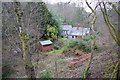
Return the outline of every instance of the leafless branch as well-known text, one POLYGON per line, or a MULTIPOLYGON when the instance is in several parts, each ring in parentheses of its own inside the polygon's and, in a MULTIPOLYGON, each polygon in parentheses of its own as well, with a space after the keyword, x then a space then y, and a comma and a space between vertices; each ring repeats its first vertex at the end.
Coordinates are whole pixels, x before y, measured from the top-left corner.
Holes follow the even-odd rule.
POLYGON ((111 4, 114 9, 118 14, 120 17, 120 12, 113 2, 109 2, 107 3, 111 4))

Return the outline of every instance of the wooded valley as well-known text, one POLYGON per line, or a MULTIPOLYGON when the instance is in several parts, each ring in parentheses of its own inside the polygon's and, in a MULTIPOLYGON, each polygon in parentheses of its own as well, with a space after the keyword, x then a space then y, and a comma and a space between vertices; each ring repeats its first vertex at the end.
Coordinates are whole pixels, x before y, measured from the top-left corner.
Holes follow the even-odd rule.
POLYGON ((120 53, 120 1, 116 2, 111 1, 111 2, 99 0, 76 0, 78 1, 72 0, 61 0, 58 2, 55 0, 50 1, 46 0, 41 0, 37 2, 23 2, 14 0, 10 2, 1 2, 2 12, 2 70, 2 79, 9 78, 40 78, 38 79, 45 78, 72 78, 91 79, 95 78, 96 79, 110 79, 110 80, 114 79, 119 80, 120 76, 120 59, 119 61, 120 53))

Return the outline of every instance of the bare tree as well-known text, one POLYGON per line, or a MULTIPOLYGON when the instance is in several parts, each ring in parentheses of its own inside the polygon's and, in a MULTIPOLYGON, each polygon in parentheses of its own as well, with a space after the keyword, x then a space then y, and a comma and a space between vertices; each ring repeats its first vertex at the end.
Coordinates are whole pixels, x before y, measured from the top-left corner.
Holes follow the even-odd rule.
MULTIPOLYGON (((119 29, 117 29, 110 21, 109 17, 108 17, 108 14, 106 9, 106 3, 105 2, 102 2, 103 6, 104 6, 104 8, 102 8, 101 3, 100 6, 104 18, 104 20, 107 25, 107 26, 111 35, 120 48, 120 37, 119 37, 119 29), (103 9, 105 9, 103 10, 103 9)), ((119 79, 120 76, 120 72, 119 71, 120 70, 120 61, 118 60, 118 63, 115 65, 115 68, 113 72, 111 78, 116 78, 119 79)), ((116 6, 114 5, 114 3, 109 2, 110 4, 112 4, 113 7, 115 11, 118 13, 118 16, 120 16, 119 12, 120 13, 116 6)), ((119 56, 120 56, 120 52, 118 51, 117 55, 118 54, 118 59, 119 59, 119 56)))
MULTIPOLYGON (((4 46, 3 47, 3 55, 5 55, 9 53, 11 54, 19 48, 22 52, 21 53, 23 56, 24 63, 26 67, 27 74, 29 78, 33 78, 36 77, 35 74, 33 65, 35 64, 31 63, 31 59, 30 55, 36 52, 37 48, 35 44, 41 39, 45 32, 46 27, 47 23, 49 24, 47 20, 44 19, 48 19, 48 15, 47 17, 48 12, 47 8, 45 4, 46 3, 40 2, 35 3, 33 2, 4 2, 2 5, 3 9, 2 13, 3 31, 2 29, 3 42, 4 46), (23 53, 25 54, 22 54, 23 53)), ((3 58, 6 59, 8 58, 3 58)), ((16 54, 18 54, 17 52, 16 54)))
MULTIPOLYGON (((109 18, 108 15, 106 8, 106 4, 108 3, 113 5, 112 6, 116 12, 116 14, 117 12, 119 16, 119 12, 120 13, 118 9, 115 5, 114 3, 108 2, 104 3, 106 2, 99 2, 99 3, 95 8, 99 5, 102 13, 103 15, 103 19, 104 17, 105 22, 107 25, 109 31, 111 35, 115 41, 118 45, 119 46, 120 46, 120 42, 119 33, 118 29, 111 23, 109 18), (102 5, 103 3, 103 7, 102 9, 102 5)), ((115 77, 119 78, 120 73, 119 75, 119 68, 120 62, 118 59, 118 62, 115 66, 115 68, 112 74, 111 78, 117 78, 115 77)), ((87 0, 86 1, 87 6, 91 9, 91 10, 94 15, 94 17, 92 21, 91 22, 92 27, 93 29, 93 25, 96 19, 96 12, 95 12, 93 8, 92 10, 92 7, 88 4, 87 0)), ((85 71, 87 73, 89 69, 90 65, 90 64, 92 61, 92 56, 89 63, 89 64, 85 71)), ((118 51, 118 56, 119 58, 119 54, 120 54, 118 51)), ((86 77, 87 76, 83 77, 86 78, 86 77)), ((91 57, 93 54, 92 52, 92 54, 91 57)))
POLYGON ((90 26, 92 33, 92 37, 93 39, 91 43, 91 48, 92 52, 91 50, 91 56, 88 64, 84 72, 84 77, 86 80, 88 72, 91 64, 92 62, 94 52, 93 47, 95 44, 95 35, 94 24, 97 17, 96 15, 96 11, 91 7, 87 1, 88 0, 85 0, 87 5, 91 10, 94 16, 94 17, 90 23, 91 24, 91 28, 90 26))
POLYGON ((35 74, 34 67, 31 62, 31 58, 27 56, 29 56, 29 55, 27 51, 26 50, 26 40, 29 40, 29 37, 28 37, 24 27, 23 24, 24 24, 22 20, 23 18, 23 14, 24 14, 20 7, 21 7, 21 6, 20 2, 14 2, 14 6, 15 10, 14 8, 17 18, 17 22, 19 26, 18 25, 19 29, 19 32, 20 30, 19 35, 22 43, 23 57, 24 64, 28 78, 35 78, 36 77, 35 74))

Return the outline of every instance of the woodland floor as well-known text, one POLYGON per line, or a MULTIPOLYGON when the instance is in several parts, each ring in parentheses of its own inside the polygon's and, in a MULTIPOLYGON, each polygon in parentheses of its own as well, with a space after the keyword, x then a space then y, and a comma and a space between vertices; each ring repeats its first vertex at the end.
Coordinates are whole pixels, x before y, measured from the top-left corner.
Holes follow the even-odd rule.
MULTIPOLYGON (((34 64, 36 72, 37 75, 38 73, 37 77, 41 76, 39 75, 46 71, 46 69, 50 70, 54 78, 80 78, 82 73, 88 64, 88 60, 90 57, 91 53, 87 54, 83 53, 83 52, 78 50, 79 55, 75 56, 66 56, 61 53, 55 54, 48 54, 44 53, 40 54, 34 54, 32 57, 32 61, 34 64)), ((91 75, 88 77, 97 78, 110 77, 112 70, 108 70, 109 68, 111 69, 110 66, 115 65, 118 59, 114 49, 112 50, 110 51, 112 52, 107 52, 105 51, 101 53, 94 53, 94 55, 90 70, 91 71, 91 75)), ((25 72, 23 64, 22 57, 17 57, 14 59, 18 61, 15 63, 19 65, 14 66, 14 69, 17 71, 12 75, 10 76, 12 77, 16 77, 21 78, 26 77, 25 74, 25 72)))

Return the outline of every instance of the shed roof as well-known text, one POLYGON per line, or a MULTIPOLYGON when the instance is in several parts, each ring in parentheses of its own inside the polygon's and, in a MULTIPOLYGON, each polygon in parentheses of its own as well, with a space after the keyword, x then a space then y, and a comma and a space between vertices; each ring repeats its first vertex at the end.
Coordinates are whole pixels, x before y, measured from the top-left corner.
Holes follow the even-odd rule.
POLYGON ((44 40, 46 41, 41 41, 39 42, 43 45, 48 45, 53 43, 49 40, 44 40))

